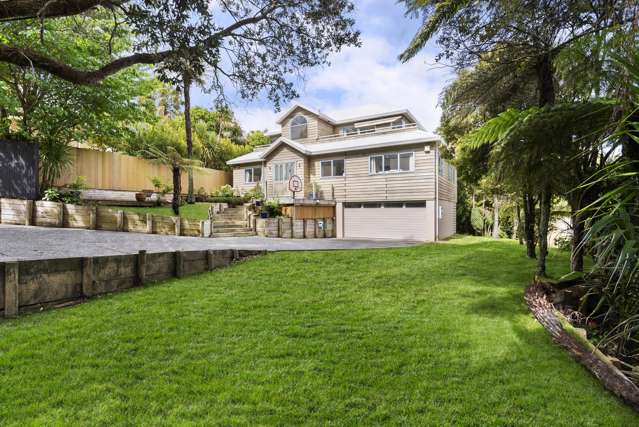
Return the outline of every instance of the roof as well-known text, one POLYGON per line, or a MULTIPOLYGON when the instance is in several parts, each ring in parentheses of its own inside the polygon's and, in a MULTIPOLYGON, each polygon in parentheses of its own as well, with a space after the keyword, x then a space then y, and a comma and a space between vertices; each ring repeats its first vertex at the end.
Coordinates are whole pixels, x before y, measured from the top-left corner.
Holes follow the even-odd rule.
MULTIPOLYGON (((281 114, 276 123, 281 124, 296 108, 300 108, 318 116, 327 122, 335 126, 348 123, 372 120, 382 117, 402 115, 406 116, 414 123, 416 123, 419 128, 423 129, 422 125, 412 113, 407 109, 402 109, 382 112, 373 114, 363 115, 352 117, 347 117, 340 119, 335 119, 321 112, 320 110, 312 108, 298 102, 294 102, 288 110, 281 114)), ((268 133, 269 136, 275 135, 282 132, 273 131, 268 133)))
POLYGON ((227 161, 227 165, 235 165, 259 162, 266 160, 269 154, 282 145, 286 145, 305 155, 309 156, 365 150, 370 150, 393 147, 425 142, 437 142, 441 141, 440 137, 434 134, 418 129, 409 130, 409 131, 374 134, 354 138, 338 139, 329 142, 309 143, 299 143, 283 137, 279 138, 265 150, 252 152, 227 161))

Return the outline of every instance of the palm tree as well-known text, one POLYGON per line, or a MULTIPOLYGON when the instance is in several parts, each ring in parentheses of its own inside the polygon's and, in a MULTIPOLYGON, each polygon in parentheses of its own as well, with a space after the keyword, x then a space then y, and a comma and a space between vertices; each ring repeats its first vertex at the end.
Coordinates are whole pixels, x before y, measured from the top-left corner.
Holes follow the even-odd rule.
POLYGON ((179 215, 179 211, 181 192, 181 174, 183 171, 192 172, 193 167, 199 166, 200 162, 195 160, 183 158, 174 147, 167 147, 166 152, 160 150, 153 146, 149 146, 146 151, 147 155, 155 161, 170 167, 172 171, 173 183, 173 193, 172 208, 176 216, 179 215))

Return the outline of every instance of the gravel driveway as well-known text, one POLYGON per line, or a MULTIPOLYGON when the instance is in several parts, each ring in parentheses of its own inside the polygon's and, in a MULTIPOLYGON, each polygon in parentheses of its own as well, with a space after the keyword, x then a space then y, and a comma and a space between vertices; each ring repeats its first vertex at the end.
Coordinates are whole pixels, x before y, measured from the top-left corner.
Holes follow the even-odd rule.
POLYGON ((410 241, 321 239, 289 239, 257 237, 205 238, 183 237, 120 232, 98 231, 74 229, 0 225, 0 261, 96 256, 138 253, 139 249, 151 252, 162 252, 180 250, 227 249, 248 249, 274 251, 291 250, 323 250, 401 247, 418 244, 410 241))

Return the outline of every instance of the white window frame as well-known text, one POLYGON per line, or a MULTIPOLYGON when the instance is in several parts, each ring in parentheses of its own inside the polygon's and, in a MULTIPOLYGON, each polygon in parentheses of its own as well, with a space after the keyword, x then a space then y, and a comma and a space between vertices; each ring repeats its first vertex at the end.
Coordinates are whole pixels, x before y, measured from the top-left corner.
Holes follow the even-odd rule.
POLYGON ((415 151, 400 151, 398 152, 382 153, 369 155, 368 163, 369 167, 369 175, 397 174, 411 173, 415 171, 415 151), (394 154, 397 158, 397 169, 395 170, 384 171, 385 165, 385 156, 389 156, 394 154), (371 160, 375 157, 382 157, 382 170, 379 172, 373 172, 371 165, 371 160), (409 170, 401 170, 400 163, 401 156, 406 154, 410 154, 410 165, 409 170))
POLYGON ((306 139, 309 137, 308 134, 309 131, 308 126, 308 118, 301 114, 298 114, 292 118, 290 123, 289 126, 289 131, 291 139, 296 140, 306 139), (293 135, 293 129, 301 127, 301 126, 305 126, 306 136, 305 136, 298 138, 294 138, 293 135), (294 121, 299 118, 302 118, 304 121, 304 123, 298 124, 293 124, 294 121))
POLYGON ((279 162, 273 164, 273 181, 281 183, 282 182, 288 182, 291 176, 296 175, 296 161, 290 161, 286 162, 279 162), (281 166, 282 168, 282 179, 277 179, 277 169, 281 166), (288 169, 287 165, 292 165, 292 172, 290 176, 286 177, 286 173, 288 169))
POLYGON ((320 174, 319 174, 321 179, 340 178, 344 177, 346 175, 345 166, 345 159, 341 158, 343 159, 337 158, 339 159, 334 159, 320 160, 319 163, 319 168, 320 174), (334 165, 336 161, 342 161, 343 163, 343 172, 345 172, 341 175, 335 175, 335 167, 334 165), (331 174, 329 175, 322 175, 323 167, 322 169, 322 164, 329 162, 330 162, 331 166, 331 174))
POLYGON ((262 181, 263 173, 263 168, 260 166, 253 166, 255 167, 250 167, 244 168, 244 183, 249 184, 254 184, 262 181), (259 181, 255 180, 255 169, 260 169, 261 171, 261 177, 259 181), (247 181, 246 178, 247 177, 246 172, 251 169, 251 181, 247 181))

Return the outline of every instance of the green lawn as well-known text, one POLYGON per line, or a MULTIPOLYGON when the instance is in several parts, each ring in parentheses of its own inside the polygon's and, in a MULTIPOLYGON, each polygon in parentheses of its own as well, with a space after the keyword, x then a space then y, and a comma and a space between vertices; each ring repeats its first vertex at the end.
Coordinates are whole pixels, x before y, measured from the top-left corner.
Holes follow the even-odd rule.
MULTIPOLYGON (((210 204, 208 203, 197 203, 193 204, 185 204, 180 207, 180 217, 189 219, 204 220, 208 219, 208 211, 210 204)), ((146 214, 149 213, 156 215, 170 216, 174 216, 173 210, 169 207, 138 207, 116 206, 106 206, 112 209, 146 214)))
MULTIPOLYGON (((219 425, 328 425, 534 425, 538 426, 639 425, 639 417, 604 390, 595 379, 555 345, 527 311, 521 295, 534 267, 515 243, 462 237, 445 244, 396 249, 305 253, 274 253, 214 272, 105 297, 86 304, 0 322, 0 425, 174 425, 178 424, 219 425)), ((549 273, 561 274, 567 264, 567 254, 551 254, 549 273)))

